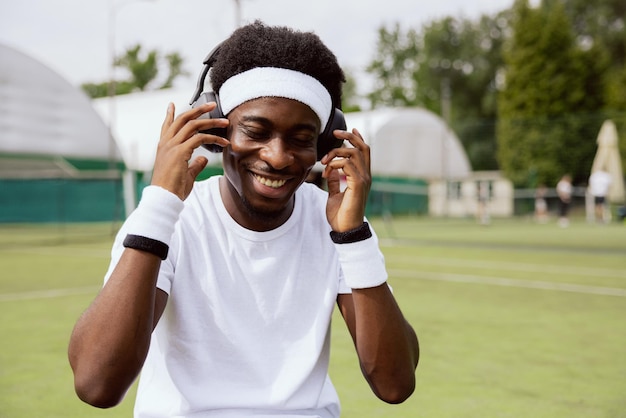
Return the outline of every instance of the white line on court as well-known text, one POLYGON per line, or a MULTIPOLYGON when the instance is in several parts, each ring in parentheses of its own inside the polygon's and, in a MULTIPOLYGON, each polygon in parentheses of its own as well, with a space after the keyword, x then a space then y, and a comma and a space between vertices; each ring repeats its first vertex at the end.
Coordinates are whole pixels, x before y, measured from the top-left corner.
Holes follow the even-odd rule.
POLYGON ((589 277, 614 277, 626 280, 626 270, 619 269, 603 268, 571 267, 573 266, 538 264, 508 262, 481 260, 456 259, 450 258, 420 257, 396 255, 385 257, 389 260, 424 264, 428 265, 483 268, 493 268, 516 271, 543 273, 556 273, 589 277))
POLYGON ((1 294, 0 295, 0 302, 6 302, 52 298, 75 295, 93 293, 97 292, 102 286, 88 286, 86 287, 82 287, 58 289, 54 289, 31 291, 1 294))
MULTIPOLYGON (((583 285, 578 284, 523 280, 506 278, 481 276, 422 271, 418 272, 404 269, 389 269, 390 276, 411 278, 421 280, 439 281, 472 284, 493 285, 505 287, 546 290, 585 294, 608 296, 626 297, 626 289, 583 285)), ((0 302, 43 299, 90 293, 96 293, 101 287, 99 286, 44 290, 14 293, 0 294, 0 302)))
POLYGON ((24 247, 20 248, 7 248, 0 250, 0 254, 20 254, 39 255, 68 256, 75 257, 79 256, 101 258, 110 258, 110 249, 105 250, 74 247, 24 247))
POLYGON ((476 284, 492 285, 508 287, 547 290, 586 294, 609 296, 626 297, 626 289, 618 288, 602 287, 564 283, 524 280, 505 278, 458 274, 451 274, 435 272, 416 271, 401 269, 389 269, 389 275, 393 276, 411 278, 422 280, 426 280, 476 284))

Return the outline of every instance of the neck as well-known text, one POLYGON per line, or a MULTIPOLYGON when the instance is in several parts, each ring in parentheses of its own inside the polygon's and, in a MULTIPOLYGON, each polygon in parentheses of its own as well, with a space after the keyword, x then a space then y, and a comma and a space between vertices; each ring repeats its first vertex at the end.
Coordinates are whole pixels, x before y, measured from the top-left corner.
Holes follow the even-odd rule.
POLYGON ((260 232, 263 232, 275 229, 285 223, 289 218, 293 212, 295 204, 295 195, 291 200, 288 206, 279 211, 269 212, 260 211, 252 206, 249 202, 238 193, 234 186, 230 183, 226 177, 221 177, 219 183, 220 194, 226 209, 229 214, 238 224, 247 229, 260 232))

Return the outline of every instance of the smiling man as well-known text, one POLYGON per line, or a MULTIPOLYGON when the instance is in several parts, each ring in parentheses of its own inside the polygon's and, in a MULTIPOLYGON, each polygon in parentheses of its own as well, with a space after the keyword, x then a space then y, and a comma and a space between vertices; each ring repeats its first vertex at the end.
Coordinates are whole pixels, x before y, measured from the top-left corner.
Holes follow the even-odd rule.
POLYGON ((119 403, 134 380, 141 374, 135 407, 136 417, 339 417, 339 398, 328 376, 331 316, 337 305, 354 342, 362 372, 376 396, 389 403, 401 403, 413 393, 419 353, 417 336, 402 314, 387 283, 387 275, 377 239, 363 215, 371 181, 369 148, 358 131, 333 130, 333 122, 340 118, 342 71, 331 51, 312 33, 255 23, 236 30, 211 57, 211 83, 217 101, 195 102, 193 108, 176 116, 173 105, 168 106, 156 157, 151 185, 145 188, 140 204, 118 232, 103 289, 76 324, 70 340, 69 357, 79 398, 97 407, 110 407, 119 403), (223 150, 224 175, 195 181, 207 162, 205 157, 191 158, 198 146, 223 150), (322 162, 329 192, 304 182, 317 160, 322 162), (347 188, 339 190, 339 170, 345 175, 347 188), (346 140, 351 147, 336 147, 346 140))

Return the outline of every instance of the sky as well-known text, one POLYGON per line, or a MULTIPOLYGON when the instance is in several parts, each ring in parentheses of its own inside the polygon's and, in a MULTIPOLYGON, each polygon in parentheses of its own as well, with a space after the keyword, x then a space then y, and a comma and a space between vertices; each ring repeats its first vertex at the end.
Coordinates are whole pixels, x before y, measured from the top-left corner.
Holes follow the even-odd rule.
MULTIPOLYGON (((209 51, 235 29, 238 22, 234 0, 3 0, 0 6, 0 43, 13 48, 43 63, 74 85, 89 82, 102 82, 108 79, 112 60, 110 46, 113 42, 115 54, 122 54, 128 47, 139 44, 146 50, 156 49, 163 53, 178 52, 183 58, 190 76, 181 82, 194 84, 202 65, 202 61, 209 51)), ((249 23, 258 18, 268 24, 286 26, 317 33, 336 55, 341 65, 357 77, 374 57, 378 28, 399 23, 404 28, 420 28, 424 23, 447 16, 476 18, 483 14, 492 14, 510 7, 514 0, 388 0, 382 1, 354 0, 240 0, 240 23, 249 23)))

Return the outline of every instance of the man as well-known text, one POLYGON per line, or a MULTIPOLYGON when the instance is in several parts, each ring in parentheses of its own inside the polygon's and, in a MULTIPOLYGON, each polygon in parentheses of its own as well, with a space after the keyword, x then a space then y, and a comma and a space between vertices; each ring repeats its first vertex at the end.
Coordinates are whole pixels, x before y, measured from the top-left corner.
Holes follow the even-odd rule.
POLYGON ((353 146, 333 149, 324 156, 317 156, 318 135, 323 132, 334 107, 340 107, 343 74, 334 56, 315 35, 256 23, 240 28, 222 44, 211 72, 211 83, 227 118, 199 118, 216 107, 215 103, 202 104, 175 117, 173 105, 168 107, 157 152, 151 185, 144 190, 141 202, 118 233, 104 287, 76 324, 68 349, 78 397, 97 407, 116 406, 141 371, 135 410, 135 417, 246 416, 337 417, 340 412, 338 397, 328 377, 330 324, 333 308, 336 303, 353 338, 363 373, 377 397, 392 404, 404 401, 413 392, 419 352, 416 335, 401 312, 386 281, 387 275, 375 235, 364 220, 365 205, 371 181, 369 148, 357 131, 333 131, 334 136, 353 146), (223 147, 224 175, 199 182, 194 181, 207 162, 204 156, 191 160, 193 150, 202 145, 223 147), (328 193, 304 181, 319 157, 325 166, 328 193), (226 128, 226 138, 204 132, 214 128, 226 128), (347 178, 347 189, 339 191, 339 169, 347 178))
POLYGON ((607 210, 606 199, 612 181, 611 176, 609 173, 601 169, 594 172, 590 175, 589 182, 589 191, 594 199, 594 205, 595 219, 597 222, 606 223, 609 219, 609 214, 607 210))

